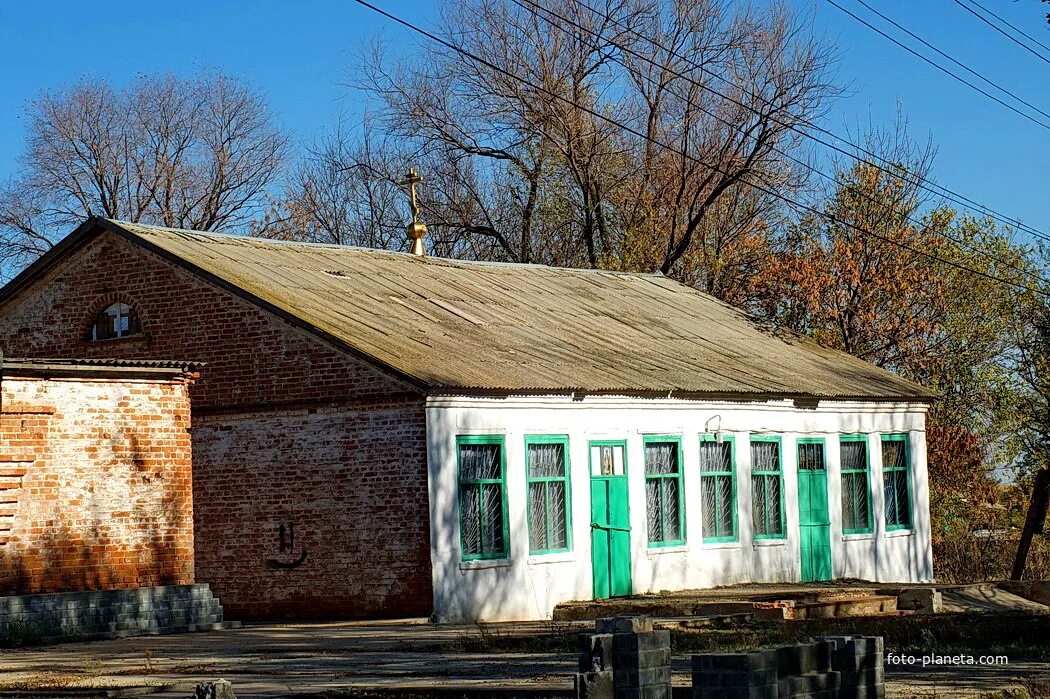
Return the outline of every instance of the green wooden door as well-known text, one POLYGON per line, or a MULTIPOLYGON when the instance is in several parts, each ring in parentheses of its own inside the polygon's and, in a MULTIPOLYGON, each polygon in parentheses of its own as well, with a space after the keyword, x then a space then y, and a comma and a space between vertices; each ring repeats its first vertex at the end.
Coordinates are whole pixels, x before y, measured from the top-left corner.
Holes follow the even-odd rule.
POLYGON ((800 537, 801 575, 803 582, 830 580, 832 576, 832 563, 830 537, 830 520, 828 500, 827 474, 824 455, 824 442, 820 439, 800 439, 798 445, 798 486, 800 537))
POLYGON ((591 525, 592 569, 595 600, 632 594, 628 494, 625 459, 625 442, 593 442, 589 445, 591 453, 591 525))

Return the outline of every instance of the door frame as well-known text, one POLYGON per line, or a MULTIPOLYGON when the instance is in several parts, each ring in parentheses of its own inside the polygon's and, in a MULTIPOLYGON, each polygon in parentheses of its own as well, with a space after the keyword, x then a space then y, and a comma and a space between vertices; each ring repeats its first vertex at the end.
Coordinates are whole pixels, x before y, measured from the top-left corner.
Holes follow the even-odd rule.
MULTIPOLYGON (((628 545, 628 552, 631 552, 630 501, 629 463, 628 456, 628 443, 626 439, 597 439, 587 441, 588 487, 589 504, 588 521, 591 527, 592 542, 595 528, 592 490, 594 481, 611 481, 615 479, 621 479, 625 486, 625 493, 626 515, 628 526, 626 530, 628 545), (623 449, 623 475, 593 476, 593 449, 597 446, 617 446, 623 449)), ((628 556, 626 570, 629 590, 626 594, 633 595, 633 557, 628 556)), ((593 589, 594 575, 594 548, 592 543, 590 555, 592 584, 592 598, 598 599, 593 589)), ((612 588, 611 554, 610 557, 610 598, 613 597, 612 588)), ((611 553, 611 544, 609 548, 611 553)))

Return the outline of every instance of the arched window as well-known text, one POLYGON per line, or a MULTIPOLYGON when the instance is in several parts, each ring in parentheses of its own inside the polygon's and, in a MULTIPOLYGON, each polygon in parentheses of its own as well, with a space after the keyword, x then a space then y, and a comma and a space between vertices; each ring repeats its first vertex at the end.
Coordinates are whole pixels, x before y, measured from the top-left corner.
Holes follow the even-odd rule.
POLYGON ((93 324, 90 337, 92 341, 120 338, 140 332, 140 325, 138 315, 132 307, 122 302, 117 302, 112 304, 98 315, 93 324))

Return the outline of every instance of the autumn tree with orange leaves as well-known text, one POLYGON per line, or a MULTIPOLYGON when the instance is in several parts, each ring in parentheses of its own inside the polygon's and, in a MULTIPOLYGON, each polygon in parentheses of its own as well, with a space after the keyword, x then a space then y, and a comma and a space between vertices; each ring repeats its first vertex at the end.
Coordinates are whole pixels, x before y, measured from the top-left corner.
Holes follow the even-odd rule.
POLYGON ((923 187, 933 155, 930 149, 916 149, 899 130, 875 145, 889 146, 891 168, 859 163, 837 169, 837 183, 818 212, 803 217, 788 230, 768 265, 753 280, 753 290, 765 315, 819 341, 922 383, 938 392, 939 398, 929 413, 927 435, 935 542, 946 540, 953 532, 1002 525, 996 471, 1014 463, 1018 454, 1010 438, 1021 426, 1015 328, 1024 326, 1039 298, 1031 284, 1037 277, 1030 249, 1013 243, 1010 231, 999 228, 992 221, 961 217, 946 207, 929 205, 923 187))

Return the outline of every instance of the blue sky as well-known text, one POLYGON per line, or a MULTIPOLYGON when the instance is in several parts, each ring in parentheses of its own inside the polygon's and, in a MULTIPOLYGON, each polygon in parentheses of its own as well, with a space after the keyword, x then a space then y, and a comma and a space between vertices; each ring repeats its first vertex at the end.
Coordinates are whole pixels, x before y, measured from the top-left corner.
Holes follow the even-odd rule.
MULTIPOLYGON (((415 38, 349 0, 222 2, 155 3, 120 0, 105 2, 9 2, 0 4, 0 181, 18 174, 26 104, 42 90, 62 87, 82 76, 104 77, 119 86, 146 72, 191 73, 200 68, 218 68, 252 82, 267 93, 280 122, 300 142, 309 143, 319 131, 341 116, 359 115, 362 101, 343 85, 352 54, 380 30, 395 50, 413 51, 415 38)), ((891 123, 899 102, 918 138, 932 135, 939 149, 935 175, 939 183, 1050 232, 1050 198, 1047 194, 1047 165, 1050 154, 1050 132, 1002 108, 885 41, 823 1, 799 1, 798 9, 812 13, 817 30, 837 44, 842 55, 837 77, 850 86, 850 94, 834 104, 825 124, 834 130, 857 132, 869 123, 891 123)), ((1050 113, 1050 66, 990 30, 950 0, 868 0, 870 4, 960 60, 1050 113)), ((1050 32, 1043 20, 1044 6, 1035 0, 980 0, 1048 45, 1050 32)), ((376 0, 378 6, 425 26, 436 15, 436 3, 428 1, 376 0)), ((857 14, 870 16, 856 0, 837 0, 857 14)))

